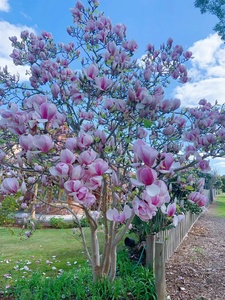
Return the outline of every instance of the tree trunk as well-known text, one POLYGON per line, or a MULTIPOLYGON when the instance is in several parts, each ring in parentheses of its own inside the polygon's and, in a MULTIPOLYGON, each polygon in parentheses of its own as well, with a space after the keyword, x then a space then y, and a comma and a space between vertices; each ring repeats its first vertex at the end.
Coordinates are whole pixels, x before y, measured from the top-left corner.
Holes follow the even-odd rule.
POLYGON ((113 245, 111 251, 111 267, 109 277, 110 282, 113 282, 115 278, 116 273, 117 259, 117 245, 113 245))
POLYGON ((92 224, 90 227, 91 231, 91 242, 92 260, 92 266, 93 276, 93 280, 96 281, 101 277, 102 277, 102 271, 100 265, 100 256, 99 243, 97 233, 97 228, 93 228, 92 224))

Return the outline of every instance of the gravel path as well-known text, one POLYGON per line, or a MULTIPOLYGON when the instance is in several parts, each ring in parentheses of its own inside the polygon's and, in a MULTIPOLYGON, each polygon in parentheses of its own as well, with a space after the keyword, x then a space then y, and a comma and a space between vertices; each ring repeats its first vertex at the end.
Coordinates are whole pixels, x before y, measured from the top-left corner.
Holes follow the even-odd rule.
POLYGON ((215 217, 214 211, 215 211, 216 202, 214 202, 203 215, 202 214, 192 228, 188 235, 171 258, 169 260, 166 265, 167 294, 170 295, 170 300, 175 300, 179 299, 186 300, 225 300, 225 218, 215 217))

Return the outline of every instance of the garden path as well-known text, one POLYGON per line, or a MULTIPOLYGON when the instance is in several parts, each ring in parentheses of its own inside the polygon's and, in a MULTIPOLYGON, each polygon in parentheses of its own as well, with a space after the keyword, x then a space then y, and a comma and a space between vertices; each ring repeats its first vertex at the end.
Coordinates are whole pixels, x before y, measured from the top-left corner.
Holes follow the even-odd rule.
POLYGON ((167 293, 170 297, 171 300, 225 300, 225 218, 221 217, 217 217, 215 213, 216 201, 214 201, 207 210, 201 215, 177 250, 166 264, 167 293))

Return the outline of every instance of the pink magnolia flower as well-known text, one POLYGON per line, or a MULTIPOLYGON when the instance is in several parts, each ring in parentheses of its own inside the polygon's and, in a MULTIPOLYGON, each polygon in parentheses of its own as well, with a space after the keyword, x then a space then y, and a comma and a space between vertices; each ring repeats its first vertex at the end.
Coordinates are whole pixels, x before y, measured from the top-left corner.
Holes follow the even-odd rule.
POLYGON ((151 196, 145 191, 142 194, 142 198, 141 196, 142 200, 143 200, 150 204, 154 205, 154 206, 158 207, 162 206, 160 204, 161 200, 160 202, 160 197, 159 195, 151 196))
POLYGON ((139 168, 136 173, 138 181, 142 183, 147 186, 152 185, 155 181, 157 177, 157 175, 156 171, 151 168, 147 166, 146 166, 139 168))
POLYGON ((116 24, 113 28, 113 32, 122 40, 126 34, 126 26, 123 24, 120 23, 116 24))
POLYGON ((113 169, 111 178, 113 186, 118 186, 119 184, 118 177, 115 171, 113 169))
POLYGON ((25 195, 27 191, 26 183, 23 181, 21 185, 21 191, 22 195, 25 195))
POLYGON ((158 154, 158 150, 157 152, 154 148, 147 146, 144 141, 140 140, 138 140, 134 143, 133 148, 133 150, 136 155, 148 166, 151 167, 154 165, 156 158, 158 154))
POLYGON ((49 168, 49 172, 54 176, 64 177, 68 175, 70 170, 69 165, 67 163, 61 162, 59 163, 55 166, 49 168))
POLYGON ((172 154, 170 153, 163 153, 159 156, 161 156, 162 160, 160 163, 158 168, 159 172, 164 174, 168 173, 174 169, 174 168, 179 167, 179 164, 178 164, 174 162, 174 158, 172 154))
POLYGON ((75 156, 69 149, 65 149, 61 151, 60 156, 60 161, 67 164, 72 164, 75 160, 75 156))
POLYGON ((81 166, 79 165, 75 166, 74 165, 70 174, 71 179, 74 180, 78 180, 82 178, 83 174, 83 170, 81 166))
POLYGON ((80 115, 80 118, 86 120, 91 121, 92 120, 94 116, 93 112, 91 112, 81 111, 79 115, 80 115))
POLYGON ((173 224, 175 227, 179 224, 178 223, 184 220, 185 216, 184 214, 180 214, 178 215, 174 215, 173 218, 173 224))
POLYGON ((137 134, 139 139, 145 138, 148 134, 148 133, 144 128, 140 127, 139 126, 137 134))
POLYGON ((94 136, 100 139, 101 143, 105 144, 107 139, 107 137, 105 131, 97 129, 94 133, 94 136))
POLYGON ((134 213, 143 221, 148 221, 153 218, 152 217, 156 215, 157 209, 157 207, 149 203, 139 199, 136 196, 132 203, 134 213))
POLYGON ((94 150, 90 149, 92 150, 87 150, 83 152, 78 156, 78 160, 80 164, 91 165, 89 164, 93 163, 96 158, 97 154, 94 150))
POLYGON ((161 207, 161 203, 168 203, 170 201, 170 197, 167 186, 164 181, 160 180, 156 180, 154 184, 158 186, 160 190, 158 196, 159 194, 160 200, 160 205, 161 207))
POLYGON ((79 180, 69 180, 64 183, 64 188, 67 194, 71 195, 72 196, 83 186, 82 182, 79 180))
POLYGON ((157 175, 156 171, 146 166, 139 168, 136 173, 137 179, 135 179, 131 178, 131 183, 135 186, 140 186, 145 185, 146 187, 146 191, 150 196, 154 196, 158 194, 160 190, 158 186, 155 184, 154 184, 157 177, 157 175))
POLYGON ((77 138, 75 137, 73 138, 67 138, 66 140, 65 147, 72 151, 75 151, 76 150, 78 146, 77 144, 78 142, 77 143, 77 138))
POLYGON ((54 144, 51 137, 48 135, 35 135, 33 140, 33 144, 40 150, 45 153, 47 153, 52 147, 53 149, 54 144))
POLYGON ((73 197, 75 201, 83 205, 88 208, 94 204, 96 200, 95 196, 89 192, 88 188, 87 188, 83 186, 75 193, 74 193, 73 197))
POLYGON ((113 83, 111 79, 109 79, 106 77, 99 77, 101 78, 97 77, 99 78, 95 78, 96 87, 102 91, 105 91, 111 87, 113 83))
POLYGON ((30 134, 26 135, 21 135, 19 138, 19 143, 21 146, 25 151, 29 150, 33 150, 35 146, 34 147, 33 141, 34 137, 30 134))
POLYGON ((53 96, 53 99, 57 99, 58 96, 60 92, 60 88, 58 84, 54 83, 51 87, 51 91, 53 96))
MULTIPOLYGON (((89 173, 87 176, 87 180, 86 185, 89 189, 94 190, 95 190, 102 186, 102 176, 98 176, 98 175, 90 177, 89 173)), ((84 177, 84 181, 86 179, 85 175, 84 177)))
POLYGON ((211 167, 209 165, 209 161, 205 160, 201 160, 197 165, 200 169, 202 173, 206 173, 210 171, 211 169, 211 167))
POLYGON ((91 175, 100 175, 100 176, 104 174, 109 168, 108 163, 103 160, 104 159, 98 158, 92 163, 92 164, 88 166, 88 170, 91 175))
POLYGON ((147 67, 146 68, 144 71, 144 77, 145 81, 149 81, 151 77, 152 73, 152 72, 151 68, 147 67))
POLYGON ((108 42, 107 45, 107 49, 109 53, 113 56, 117 53, 117 47, 114 41, 110 42, 108 42))
POLYGON ((120 99, 116 99, 115 102, 115 109, 121 112, 124 112, 126 107, 126 102, 124 100, 120 99))
POLYGON ((161 207, 161 209, 162 213, 163 213, 169 216, 170 217, 174 216, 174 215, 176 211, 176 204, 175 202, 173 203, 169 203, 169 204, 167 207, 164 203, 161 207))
POLYGON ((130 40, 128 41, 127 41, 124 43, 123 44, 124 49, 128 50, 132 52, 136 51, 138 49, 138 45, 135 40, 130 40))
POLYGON ((164 204, 169 202, 170 201, 170 197, 167 186, 166 185, 163 181, 159 180, 156 180, 154 184, 157 186, 158 186, 159 190, 158 194, 157 194, 153 196, 148 194, 147 191, 144 191, 142 195, 142 199, 149 203, 150 203, 157 207, 161 207, 164 204))
POLYGON ((81 149, 79 150, 83 150, 87 148, 92 144, 93 140, 92 136, 84 132, 81 132, 78 137, 77 140, 77 146, 81 149))
POLYGON ((188 196, 188 200, 193 203, 196 203, 199 207, 203 207, 204 206, 208 203, 209 199, 204 195, 198 192, 193 192, 188 196))
POLYGON ((98 211, 93 211, 92 210, 91 215, 93 218, 93 219, 98 220, 100 216, 100 212, 98 211))
POLYGON ((172 135, 173 134, 175 130, 174 126, 170 125, 168 126, 163 129, 163 133, 166 135, 172 135))
POLYGON ((45 102, 46 103, 42 103, 39 107, 35 102, 33 105, 35 109, 35 110, 40 116, 43 121, 50 121, 56 116, 57 110, 56 106, 54 104, 45 102))
POLYGON ((1 191, 5 194, 7 195, 16 193, 18 191, 19 187, 19 183, 17 179, 15 178, 7 178, 3 179, 1 186, 1 191))
POLYGON ((125 221, 131 217, 132 213, 132 209, 127 205, 125 205, 123 211, 121 212, 119 212, 116 208, 110 209, 106 212, 106 216, 108 220, 113 221, 120 223, 124 223, 125 221))

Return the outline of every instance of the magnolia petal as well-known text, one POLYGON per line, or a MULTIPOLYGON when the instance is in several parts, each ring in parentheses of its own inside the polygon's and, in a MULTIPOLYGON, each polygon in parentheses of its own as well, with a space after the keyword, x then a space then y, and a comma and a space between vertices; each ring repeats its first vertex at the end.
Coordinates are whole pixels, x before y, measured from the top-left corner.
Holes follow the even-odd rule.
POLYGON ((131 178, 130 180, 133 185, 136 186, 142 186, 145 185, 136 179, 131 178))
POLYGON ((143 103, 139 103, 136 105, 136 109, 141 109, 145 108, 145 105, 141 104, 143 103))
POLYGON ((40 123, 44 123, 48 122, 48 119, 44 119, 38 118, 35 120, 38 121, 40 123))
POLYGON ((151 185, 146 186, 146 191, 149 196, 155 196, 159 194, 160 190, 160 189, 157 185, 153 184, 151 185))
POLYGON ((119 216, 118 210, 114 208, 115 209, 110 209, 106 212, 106 216, 108 220, 113 221, 116 219, 114 218, 119 216))
POLYGON ((178 224, 179 220, 177 215, 174 215, 173 218, 173 225, 176 227, 178 224))
POLYGON ((164 204, 161 206, 161 210, 163 214, 166 214, 166 205, 164 204))
POLYGON ((129 219, 130 218, 132 213, 132 209, 127 205, 125 205, 124 208, 123 212, 124 212, 126 219, 129 219))

